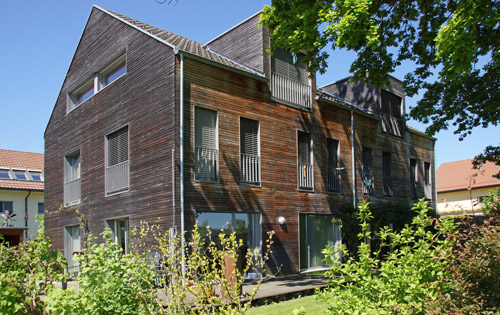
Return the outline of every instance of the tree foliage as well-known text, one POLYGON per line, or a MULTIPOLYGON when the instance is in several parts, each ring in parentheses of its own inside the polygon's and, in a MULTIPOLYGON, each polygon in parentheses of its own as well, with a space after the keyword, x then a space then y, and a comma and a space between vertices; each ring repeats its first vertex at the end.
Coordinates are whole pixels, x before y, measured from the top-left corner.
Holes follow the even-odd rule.
MULTIPOLYGON (((405 61, 414 62, 415 70, 405 76, 406 94, 412 96, 423 90, 423 97, 411 111, 410 116, 419 121, 430 124, 427 130, 431 135, 439 131, 448 129, 451 122, 461 141, 475 127, 497 126, 500 118, 500 2, 493 0, 449 0, 445 1, 409 0, 272 0, 272 6, 264 6, 261 23, 272 31, 271 51, 278 47, 306 53, 306 60, 312 73, 325 71, 329 55, 325 48, 337 49, 342 48, 358 53, 350 68, 354 80, 363 80, 376 86, 382 87, 387 84, 387 76, 405 61)), ((495 154, 498 158, 499 147, 496 152, 491 149, 483 154, 490 156, 495 154)))

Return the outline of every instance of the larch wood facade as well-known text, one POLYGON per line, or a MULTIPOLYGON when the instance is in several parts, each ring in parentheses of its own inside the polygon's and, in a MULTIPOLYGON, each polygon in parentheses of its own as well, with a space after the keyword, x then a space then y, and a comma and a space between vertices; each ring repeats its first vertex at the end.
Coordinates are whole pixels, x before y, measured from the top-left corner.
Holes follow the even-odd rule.
MULTIPOLYGON (((79 150, 81 161, 81 201, 74 206, 86 215, 91 233, 98 235, 106 226, 106 219, 127 218, 130 227, 138 226, 140 221, 160 221, 161 228, 181 230, 181 212, 183 207, 186 231, 194 226, 198 213, 257 213, 261 215, 262 235, 271 230, 276 231, 274 247, 269 266, 272 273, 281 268, 283 273, 297 272, 305 267, 300 265, 300 214, 332 215, 344 204, 352 204, 365 198, 372 200, 410 199, 410 158, 431 163, 434 170, 434 139, 407 127, 402 137, 383 133, 378 113, 365 110, 379 105, 380 89, 363 86, 373 92, 374 105, 345 85, 343 99, 334 96, 339 85, 328 86, 321 90, 316 88, 315 80, 311 78, 312 106, 310 110, 282 104, 272 99, 270 88, 271 58, 266 51, 269 41, 269 32, 257 27, 258 16, 253 16, 196 51, 178 46, 167 38, 156 37, 157 30, 98 7, 94 7, 64 82, 45 133, 45 168, 46 228, 55 248, 64 250, 64 228, 79 224, 74 213, 56 211, 63 203, 64 184, 63 161, 67 154, 79 150), (218 137, 218 179, 213 182, 196 181, 194 170, 194 136, 196 107, 212 110, 217 113, 218 137), (129 139, 129 189, 106 197, 104 185, 106 135, 128 125, 129 139), (260 122, 260 184, 251 185, 240 182, 240 121, 241 117, 260 122), (104 67, 116 55, 126 52, 126 73, 71 111, 67 113, 67 97, 82 82, 104 67), (297 145, 298 130, 310 134, 312 141, 313 188, 309 191, 298 190, 297 145), (339 192, 327 192, 327 139, 339 140, 340 188, 339 192), (374 195, 364 196, 361 175, 363 146, 373 149, 374 195), (391 152, 393 196, 383 197, 382 152, 391 152), (180 123, 181 109, 183 117, 183 156, 181 161, 180 123), (277 223, 280 216, 286 217, 286 224, 277 223), (182 162, 184 182, 179 181, 182 162)), ((398 86, 398 94, 404 99, 403 91, 398 86)))

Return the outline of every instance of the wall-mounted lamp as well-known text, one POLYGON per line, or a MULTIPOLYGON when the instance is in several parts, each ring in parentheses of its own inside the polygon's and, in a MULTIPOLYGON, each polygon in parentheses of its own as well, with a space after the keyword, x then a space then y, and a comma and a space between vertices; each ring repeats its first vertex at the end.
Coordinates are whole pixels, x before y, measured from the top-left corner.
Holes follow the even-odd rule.
POLYGON ((280 225, 284 225, 286 222, 286 218, 283 216, 279 216, 278 218, 278 222, 280 225))

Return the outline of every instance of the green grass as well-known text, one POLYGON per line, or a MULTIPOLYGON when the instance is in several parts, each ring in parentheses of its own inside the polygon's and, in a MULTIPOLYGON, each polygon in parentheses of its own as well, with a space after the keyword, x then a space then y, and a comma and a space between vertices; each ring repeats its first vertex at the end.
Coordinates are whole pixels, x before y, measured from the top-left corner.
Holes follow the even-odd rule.
POLYGON ((293 310, 302 307, 306 310, 306 314, 319 314, 323 311, 327 311, 327 304, 315 299, 316 295, 312 295, 283 302, 267 305, 255 307, 250 308, 246 313, 247 315, 270 314, 274 315, 287 314, 293 314, 293 310))

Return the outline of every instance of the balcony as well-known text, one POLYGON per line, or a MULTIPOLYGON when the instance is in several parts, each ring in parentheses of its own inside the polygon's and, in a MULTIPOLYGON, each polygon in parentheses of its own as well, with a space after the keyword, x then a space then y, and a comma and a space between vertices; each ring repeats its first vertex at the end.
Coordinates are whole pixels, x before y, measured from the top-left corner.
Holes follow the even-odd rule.
POLYGON ((329 166, 327 172, 327 188, 329 192, 336 192, 340 191, 340 170, 336 167, 329 166))
POLYGON ((194 158, 194 167, 195 179, 202 181, 218 181, 218 150, 216 149, 204 147, 195 147, 194 158))
POLYGON ((129 160, 122 162, 106 168, 105 177, 105 189, 108 194, 117 192, 128 189, 129 185, 129 160))
POLYGON ((254 184, 260 184, 260 156, 256 155, 248 154, 241 154, 241 182, 245 183, 254 184))
POLYGON ((312 89, 310 85, 304 84, 273 72, 271 75, 271 90, 272 96, 275 100, 279 102, 283 102, 284 104, 293 106, 308 110, 312 109, 312 89))
POLYGON ((67 182, 64 185, 64 204, 67 205, 76 204, 80 202, 81 196, 81 181, 79 177, 78 179, 67 182))
POLYGON ((313 165, 311 164, 298 163, 298 186, 299 190, 313 190, 313 165))

